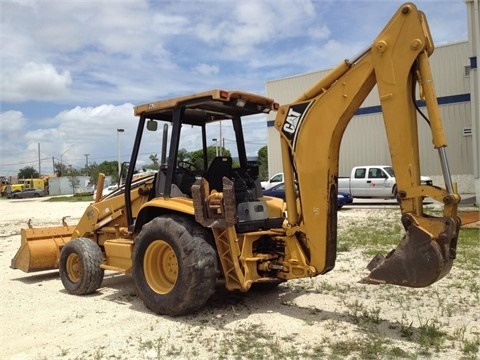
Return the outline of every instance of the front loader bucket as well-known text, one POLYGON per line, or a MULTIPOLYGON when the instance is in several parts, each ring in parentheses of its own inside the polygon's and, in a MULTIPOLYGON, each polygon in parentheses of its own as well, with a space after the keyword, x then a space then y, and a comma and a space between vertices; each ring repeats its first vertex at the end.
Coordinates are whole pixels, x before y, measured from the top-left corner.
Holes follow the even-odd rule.
MULTIPOLYGON (((367 267, 371 272, 368 277, 361 280, 362 283, 377 284, 391 284, 412 287, 424 287, 430 285, 444 277, 450 271, 456 252, 457 235, 460 222, 449 221, 453 225, 447 228, 448 230, 440 235, 438 239, 433 239, 431 235, 425 230, 413 223, 409 226, 406 234, 396 249, 392 251, 385 257, 380 254, 374 257, 367 267)), ((448 219, 443 221, 448 224, 448 219)))
POLYGON ((59 263, 60 251, 64 244, 70 240, 74 228, 67 226, 57 226, 59 227, 33 228, 21 229, 21 245, 15 256, 11 261, 11 268, 15 269, 19 269, 25 272, 32 272, 55 269, 58 268, 59 263))

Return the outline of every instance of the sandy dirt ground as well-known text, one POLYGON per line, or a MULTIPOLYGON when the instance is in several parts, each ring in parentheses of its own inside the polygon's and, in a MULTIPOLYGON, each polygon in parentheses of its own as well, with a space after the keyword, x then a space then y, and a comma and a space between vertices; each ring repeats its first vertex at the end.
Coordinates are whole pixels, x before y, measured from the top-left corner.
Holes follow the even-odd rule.
MULTIPOLYGON (((28 274, 10 268, 10 262, 20 244, 20 230, 30 218, 35 227, 60 225, 62 216, 70 216, 67 223, 76 224, 88 203, 64 202, 60 203, 31 200, 2 200, 0 204, 1 223, 0 278, 1 306, 0 313, 1 335, 0 358, 12 360, 29 359, 216 359, 242 358, 289 359, 397 358, 472 359, 477 357, 480 334, 479 272, 454 267, 448 277, 425 289, 414 289, 389 286, 362 285, 357 281, 369 273, 364 267, 371 257, 358 250, 344 251, 338 254, 336 268, 325 276, 288 282, 269 292, 251 292, 239 295, 225 292, 220 288, 205 308, 194 315, 174 318, 156 315, 146 309, 137 295, 131 278, 107 271, 101 288, 90 296, 73 296, 66 293, 56 271, 28 274)), ((399 216, 393 210, 349 208, 339 212, 339 238, 347 231, 350 223, 361 221, 366 216, 382 217, 399 216)))

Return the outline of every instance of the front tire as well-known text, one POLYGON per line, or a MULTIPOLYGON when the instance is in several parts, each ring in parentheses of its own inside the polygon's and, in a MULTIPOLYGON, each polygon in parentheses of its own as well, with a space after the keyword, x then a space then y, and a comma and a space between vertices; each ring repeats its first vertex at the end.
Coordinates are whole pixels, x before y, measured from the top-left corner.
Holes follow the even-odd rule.
POLYGON ((104 270, 100 266, 103 261, 103 255, 101 250, 95 242, 88 238, 77 238, 66 243, 61 252, 59 264, 60 277, 63 284, 68 293, 76 295, 84 295, 94 293, 100 286, 103 280, 104 270))
POLYGON ((195 311, 204 306, 215 290, 217 271, 217 260, 215 251, 207 241, 208 235, 206 230, 192 221, 186 221, 183 217, 157 217, 145 225, 135 240, 132 259, 133 263, 132 276, 140 297, 148 308, 158 314, 174 316, 184 315, 195 311))

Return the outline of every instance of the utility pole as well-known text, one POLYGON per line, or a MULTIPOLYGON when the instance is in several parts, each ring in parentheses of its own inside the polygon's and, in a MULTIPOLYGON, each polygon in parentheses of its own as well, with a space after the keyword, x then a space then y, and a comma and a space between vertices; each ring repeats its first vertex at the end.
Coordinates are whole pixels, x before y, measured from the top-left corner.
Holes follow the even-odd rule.
POLYGON ((38 156, 39 172, 39 177, 41 177, 41 167, 40 152, 40 143, 38 143, 38 156))
POLYGON ((124 132, 124 129, 122 128, 117 128, 117 143, 118 161, 118 185, 120 188, 121 184, 121 160, 120 149, 119 134, 124 132))
POLYGON ((86 174, 88 177, 88 158, 89 154, 84 154, 84 155, 86 158, 86 174))

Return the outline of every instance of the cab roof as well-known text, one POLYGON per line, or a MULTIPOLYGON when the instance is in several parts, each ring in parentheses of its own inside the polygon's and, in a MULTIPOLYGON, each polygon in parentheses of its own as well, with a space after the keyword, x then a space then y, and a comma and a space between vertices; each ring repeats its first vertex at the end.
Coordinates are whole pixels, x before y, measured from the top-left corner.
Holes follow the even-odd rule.
POLYGON ((143 116, 149 119, 173 122, 173 118, 174 110, 184 107, 184 113, 182 119, 182 123, 194 125, 203 125, 210 122, 263 113, 268 113, 272 110, 278 110, 278 104, 273 99, 256 94, 240 91, 230 91, 216 89, 184 96, 161 100, 135 106, 134 111, 135 116, 143 116))

